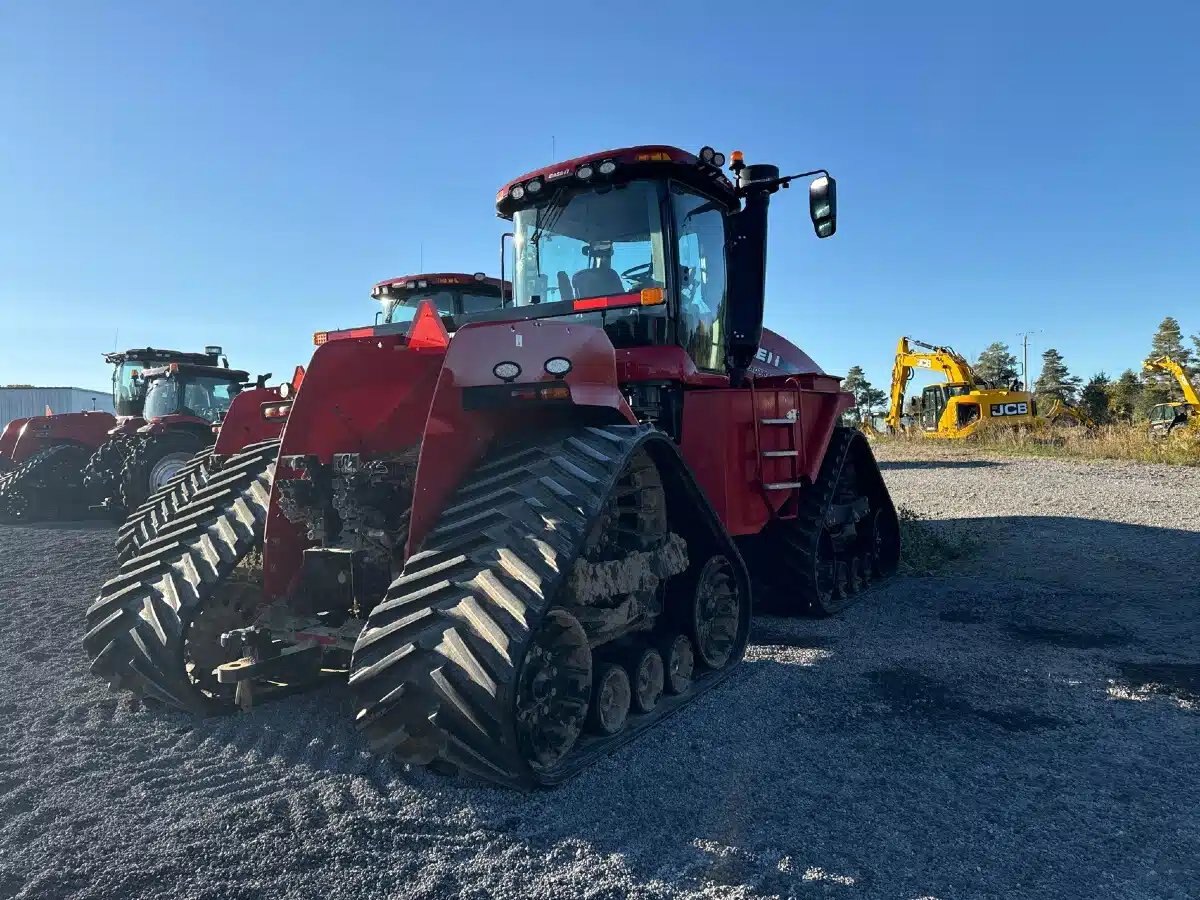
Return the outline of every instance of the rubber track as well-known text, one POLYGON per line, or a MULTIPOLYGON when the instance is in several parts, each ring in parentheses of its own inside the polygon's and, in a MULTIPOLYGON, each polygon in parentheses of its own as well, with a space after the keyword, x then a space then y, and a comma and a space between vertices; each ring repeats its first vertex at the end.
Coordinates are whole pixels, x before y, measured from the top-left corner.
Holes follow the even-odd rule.
MULTIPOLYGON (((797 519, 778 523, 770 534, 763 535, 781 544, 768 553, 782 562, 786 575, 786 584, 797 589, 801 600, 801 612, 814 616, 826 616, 817 601, 808 575, 815 570, 813 557, 817 538, 835 497, 837 485, 847 461, 856 444, 873 466, 878 485, 887 503, 891 502, 869 445, 861 434, 854 429, 839 426, 835 428, 816 481, 803 498, 797 519)), ((837 612, 866 593, 865 589, 838 608, 837 612)))
POLYGON ((41 481, 48 475, 53 474, 53 468, 58 457, 65 453, 77 451, 77 446, 66 444, 59 444, 40 450, 19 466, 0 477, 0 521, 26 521, 37 518, 37 510, 32 508, 37 501, 27 493, 30 487, 35 489, 48 486, 41 481), (22 507, 26 508, 28 515, 17 518, 12 517, 10 502, 19 494, 24 494, 22 507))
MULTIPOLYGON (((556 782, 578 770, 586 761, 564 774, 539 775, 528 766, 518 749, 513 717, 515 683, 528 645, 570 571, 604 500, 632 454, 649 439, 668 443, 666 437, 645 426, 588 428, 491 454, 457 493, 420 551, 407 560, 403 572, 372 612, 353 652, 350 683, 357 695, 357 722, 375 748, 416 764, 447 763, 488 781, 521 788, 556 782)), ((581 752, 577 746, 564 765, 581 752)))
MULTIPOLYGON (((130 515, 117 531, 116 546, 118 561, 122 563, 138 554, 140 548, 153 539, 166 522, 188 503, 194 495, 205 487, 223 464, 223 458, 213 456, 213 447, 201 451, 173 478, 130 515)), ((278 452, 279 438, 274 438, 245 447, 239 453, 266 451, 278 452)))
POLYGON ((129 514, 118 530, 115 544, 119 561, 123 562, 136 554, 138 548, 152 538, 159 528, 177 509, 186 504, 192 495, 206 483, 211 472, 219 466, 219 460, 213 459, 211 446, 200 452, 166 484, 148 498, 146 502, 129 514))
POLYGON ((92 672, 107 681, 112 689, 124 689, 200 715, 214 710, 213 703, 193 689, 183 666, 183 631, 194 612, 250 551, 261 545, 277 451, 274 440, 229 457, 205 485, 163 522, 154 538, 141 547, 141 555, 124 562, 118 575, 104 584, 98 599, 87 609, 84 647, 92 661, 92 672))

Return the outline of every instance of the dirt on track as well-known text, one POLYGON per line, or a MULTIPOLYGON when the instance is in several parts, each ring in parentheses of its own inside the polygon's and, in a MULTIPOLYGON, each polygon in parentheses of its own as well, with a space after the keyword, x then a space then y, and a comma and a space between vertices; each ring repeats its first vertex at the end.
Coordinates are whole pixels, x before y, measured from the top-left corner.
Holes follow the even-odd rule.
POLYGON ((87 527, 0 528, 0 898, 712 897, 961 898, 967 897, 1182 898, 1200 895, 1200 470, 1040 460, 975 459, 917 448, 883 448, 883 470, 897 502, 982 541, 976 553, 934 576, 898 578, 830 622, 758 617, 748 660, 729 681, 635 743, 556 791, 525 796, 443 780, 373 757, 352 727, 350 697, 341 686, 281 701, 246 714, 199 721, 109 692, 89 674, 81 646, 83 612, 112 570, 112 529, 87 527))

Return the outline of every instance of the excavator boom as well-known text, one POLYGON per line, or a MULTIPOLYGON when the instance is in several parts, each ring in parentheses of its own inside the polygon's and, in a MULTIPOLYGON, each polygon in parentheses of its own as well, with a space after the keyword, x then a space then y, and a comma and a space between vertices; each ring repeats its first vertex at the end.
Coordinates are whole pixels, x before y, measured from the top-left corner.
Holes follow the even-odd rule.
POLYGON ((1183 394, 1184 401, 1192 407, 1196 412, 1200 413, 1200 398, 1181 364, 1168 356, 1163 356, 1158 358, 1146 361, 1145 366, 1146 371, 1161 372, 1171 374, 1175 379, 1183 394))

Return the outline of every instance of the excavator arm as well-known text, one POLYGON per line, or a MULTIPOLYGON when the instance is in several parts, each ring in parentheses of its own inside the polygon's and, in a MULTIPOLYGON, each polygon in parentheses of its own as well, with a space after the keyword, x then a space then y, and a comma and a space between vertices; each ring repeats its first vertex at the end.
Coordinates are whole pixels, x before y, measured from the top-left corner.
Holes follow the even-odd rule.
POLYGON ((1168 356, 1164 356, 1146 361, 1144 367, 1147 371, 1168 373, 1174 377, 1183 393, 1184 399, 1195 411, 1200 412, 1200 396, 1190 381, 1182 365, 1168 356))
POLYGON ((941 373, 950 384, 965 384, 973 388, 981 383, 967 360, 951 348, 931 345, 905 336, 898 341, 892 375, 889 410, 886 419, 888 430, 894 432, 899 431, 906 388, 915 368, 919 368, 941 373))

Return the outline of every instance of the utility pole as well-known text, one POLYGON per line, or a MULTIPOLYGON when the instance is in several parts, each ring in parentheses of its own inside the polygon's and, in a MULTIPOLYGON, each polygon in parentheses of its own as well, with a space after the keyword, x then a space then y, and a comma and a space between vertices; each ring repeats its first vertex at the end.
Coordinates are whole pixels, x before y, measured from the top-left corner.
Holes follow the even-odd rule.
POLYGON ((1022 338, 1023 352, 1023 387, 1025 391, 1032 392, 1032 384, 1029 378, 1028 371, 1028 356, 1029 336, 1042 333, 1041 330, 1022 332, 1017 335, 1022 338))

